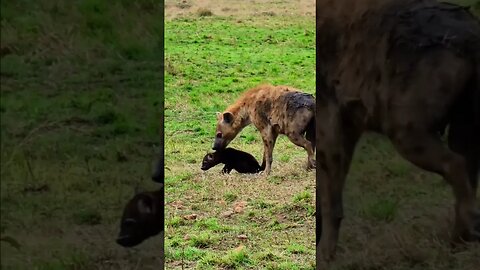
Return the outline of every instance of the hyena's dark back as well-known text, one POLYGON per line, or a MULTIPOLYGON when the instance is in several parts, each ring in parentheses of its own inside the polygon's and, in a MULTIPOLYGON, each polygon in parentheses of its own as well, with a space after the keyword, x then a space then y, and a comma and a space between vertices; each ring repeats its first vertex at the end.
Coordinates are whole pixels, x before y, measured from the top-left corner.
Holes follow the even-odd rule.
POLYGON ((299 92, 289 92, 281 96, 285 100, 287 111, 297 111, 302 108, 306 108, 311 110, 315 110, 315 98, 311 94, 299 92))

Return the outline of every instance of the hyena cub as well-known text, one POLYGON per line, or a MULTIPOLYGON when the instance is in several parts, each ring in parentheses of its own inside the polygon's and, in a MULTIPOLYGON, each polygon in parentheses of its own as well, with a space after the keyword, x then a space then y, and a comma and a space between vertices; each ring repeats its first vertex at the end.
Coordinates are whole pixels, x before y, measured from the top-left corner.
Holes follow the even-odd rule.
POLYGON ((153 191, 148 191, 135 194, 133 198, 130 199, 124 208, 120 224, 120 231, 116 241, 120 245, 126 247, 132 247, 141 243, 146 239, 162 233, 164 229, 164 158, 162 151, 160 158, 156 161, 154 173, 152 175, 152 180, 160 184, 159 190, 153 191))
POLYGON ((151 192, 142 192, 135 195, 125 206, 120 225, 120 232, 116 241, 120 245, 126 247, 132 247, 141 243, 146 239, 156 235, 164 230, 164 212, 163 208, 164 202, 164 189, 162 183, 159 190, 151 192))
POLYGON ((263 163, 266 176, 270 173, 271 169, 273 149, 277 138, 279 134, 284 134, 296 145, 302 147, 306 150, 308 155, 307 164, 308 169, 315 168, 314 152, 315 144, 315 100, 313 96, 309 94, 303 93, 294 88, 287 86, 260 85, 247 91, 233 104, 228 107, 224 113, 217 113, 217 119, 216 136, 212 150, 222 150, 231 142, 242 129, 251 123, 260 131, 264 146, 263 163))
POLYGON ((258 173, 264 169, 251 154, 238 150, 231 148, 225 148, 227 149, 217 151, 213 153, 209 153, 205 156, 203 160, 201 170, 207 170, 221 163, 225 164, 222 170, 222 173, 230 173, 233 168, 240 173, 258 173))

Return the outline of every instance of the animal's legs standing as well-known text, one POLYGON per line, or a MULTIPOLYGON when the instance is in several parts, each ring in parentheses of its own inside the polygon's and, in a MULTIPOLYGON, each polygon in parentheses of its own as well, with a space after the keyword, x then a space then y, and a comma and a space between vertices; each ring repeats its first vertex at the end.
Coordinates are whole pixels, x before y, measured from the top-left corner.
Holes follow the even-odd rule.
POLYGON ((291 133, 287 135, 291 142, 298 146, 302 147, 306 150, 308 155, 307 162, 307 169, 312 169, 316 167, 314 156, 314 150, 311 142, 309 141, 300 134, 298 133, 291 133))
POLYGON ((392 140, 396 148, 403 157, 421 168, 429 171, 438 173, 443 176, 448 183, 452 186, 456 201, 455 206, 456 215, 453 239, 456 242, 460 240, 472 240, 479 235, 475 235, 473 223, 475 197, 469 181, 466 164, 464 157, 451 151, 442 145, 441 141, 433 135, 421 130, 410 129, 407 131, 402 131, 396 134, 392 140))
POLYGON ((264 144, 264 150, 263 161, 262 166, 265 165, 265 170, 262 172, 266 175, 269 175, 271 170, 271 166, 273 161, 273 149, 275 145, 278 134, 271 126, 269 126, 264 129, 263 129, 261 133, 263 142, 264 144))
MULTIPOLYGON (((361 134, 360 132, 343 132, 346 130, 344 126, 345 122, 340 120, 340 113, 336 111, 337 115, 333 117, 327 116, 322 117, 322 119, 331 119, 327 122, 323 122, 322 125, 317 125, 317 143, 317 166, 316 171, 317 183, 316 198, 317 202, 316 206, 317 240, 317 256, 323 255, 323 258, 328 261, 334 258, 341 222, 343 218, 343 202, 342 195, 345 182, 356 144, 361 134)), ((329 112, 327 108, 324 113, 330 114, 336 112, 329 112)))
POLYGON ((471 124, 459 121, 456 121, 451 124, 449 131, 448 143, 450 148, 455 152, 461 155, 465 158, 466 164, 470 182, 474 196, 476 196, 478 186, 478 182, 480 177, 480 144, 477 139, 480 138, 480 127, 476 127, 471 124))

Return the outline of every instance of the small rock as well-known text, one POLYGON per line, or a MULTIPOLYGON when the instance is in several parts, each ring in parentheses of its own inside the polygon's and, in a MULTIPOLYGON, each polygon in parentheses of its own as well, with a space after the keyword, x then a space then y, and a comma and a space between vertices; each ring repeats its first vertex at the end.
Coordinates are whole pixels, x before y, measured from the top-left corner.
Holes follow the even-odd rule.
POLYGON ((225 218, 232 216, 234 213, 233 211, 229 210, 227 211, 222 213, 221 215, 224 219, 225 218))
POLYGON ((174 201, 169 204, 177 209, 184 209, 184 207, 183 202, 179 201, 174 201))
POLYGON ((248 239, 247 235, 243 234, 239 235, 236 237, 241 240, 247 240, 248 239))
POLYGON ((245 208, 247 203, 245 201, 241 201, 234 204, 234 212, 237 213, 243 213, 244 209, 245 208))
POLYGON ((242 251, 245 247, 244 245, 239 245, 238 247, 233 250, 237 252, 238 252, 242 251))
POLYGON ((185 215, 183 218, 187 220, 195 220, 197 218, 197 214, 191 214, 189 215, 185 215))

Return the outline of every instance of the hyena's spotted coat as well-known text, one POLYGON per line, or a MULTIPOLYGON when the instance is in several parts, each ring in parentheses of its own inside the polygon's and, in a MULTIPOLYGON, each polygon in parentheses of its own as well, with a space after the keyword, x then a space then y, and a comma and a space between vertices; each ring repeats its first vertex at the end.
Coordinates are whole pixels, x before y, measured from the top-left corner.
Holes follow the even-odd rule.
POLYGON ((309 94, 303 93, 292 87, 284 86, 260 85, 245 92, 235 103, 231 105, 222 113, 217 113, 217 120, 216 136, 213 149, 218 150, 224 149, 236 136, 242 129, 251 123, 260 131, 264 146, 264 151, 262 167, 265 166, 265 174, 269 174, 271 169, 273 149, 277 138, 279 134, 284 134, 296 145, 302 147, 306 150, 308 155, 307 168, 315 168, 315 162, 314 158, 315 138, 315 100, 313 96, 309 94))

